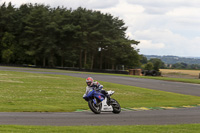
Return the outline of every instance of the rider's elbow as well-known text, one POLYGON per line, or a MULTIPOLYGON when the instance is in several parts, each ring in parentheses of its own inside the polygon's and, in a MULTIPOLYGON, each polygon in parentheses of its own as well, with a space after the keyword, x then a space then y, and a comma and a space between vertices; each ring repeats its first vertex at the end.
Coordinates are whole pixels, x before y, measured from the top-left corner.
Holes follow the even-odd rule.
POLYGON ((101 85, 100 84, 99 89, 102 89, 103 87, 103 85, 101 85))

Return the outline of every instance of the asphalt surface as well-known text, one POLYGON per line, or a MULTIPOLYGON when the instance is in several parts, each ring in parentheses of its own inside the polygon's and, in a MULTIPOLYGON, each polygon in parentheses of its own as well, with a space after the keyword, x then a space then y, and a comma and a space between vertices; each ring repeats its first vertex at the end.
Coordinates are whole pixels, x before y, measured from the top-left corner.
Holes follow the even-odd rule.
POLYGON ((155 125, 176 124, 177 124, 200 123, 200 107, 197 107, 193 108, 182 109, 164 110, 160 110, 138 111, 124 111, 119 114, 113 114, 109 112, 98 114, 98 115, 91 112, 87 112, 57 113, 42 113, 34 112, 10 113, 4 112, 0 113, 0 124, 13 125, 45 125, 62 126, 83 125, 155 125))
MULTIPOLYGON (((0 112, 0 124, 13 125, 54 125, 59 126, 82 125, 152 125, 157 124, 155 125, 168 124, 183 124, 196 123, 200 123, 200 107, 194 107, 192 108, 184 108, 168 110, 159 110, 137 111, 123 111, 119 114, 114 114, 110 112, 100 113, 102 114, 96 115, 89 111, 83 112, 50 113, 28 112, 20 112, 22 113, 14 112, 0 112)), ((146 88, 177 93, 189 95, 200 96, 200 85, 196 84, 183 83, 177 82, 164 81, 148 79, 144 79, 128 77, 116 76, 105 75, 89 74, 91 75, 86 74, 68 73, 52 72, 48 72, 36 71, 33 69, 35 71, 29 71, 32 69, 19 68, 5 67, 0 67, 0 70, 22 71, 24 72, 37 73, 50 74, 65 75, 84 78, 91 76, 96 80, 109 82, 121 84, 146 88)))

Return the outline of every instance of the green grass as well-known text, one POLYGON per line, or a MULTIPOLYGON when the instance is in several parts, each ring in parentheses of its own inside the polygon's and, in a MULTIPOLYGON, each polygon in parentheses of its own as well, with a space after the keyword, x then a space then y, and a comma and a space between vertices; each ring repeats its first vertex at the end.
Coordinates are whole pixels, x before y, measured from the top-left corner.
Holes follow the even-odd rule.
MULTIPOLYGON (((36 111, 49 112, 69 112, 74 111, 78 109, 88 109, 87 103, 82 99, 82 96, 85 91, 85 79, 59 75, 38 74, 26 73, 22 72, 0 71, 0 112, 32 112, 36 111)), ((8 125, 0 125, 0 133, 6 133, 15 132, 22 133, 28 132, 32 133, 59 132, 82 132, 80 133, 89 132, 96 133, 103 132, 101 133, 113 132, 118 133, 124 132, 147 133, 198 133, 200 129, 200 124, 185 124, 181 125, 147 125, 113 126, 30 126, 8 125)), ((200 103, 200 97, 184 95, 166 92, 158 91, 142 88, 122 85, 105 82, 101 82, 104 86, 106 90, 113 90, 117 92, 112 97, 118 100, 122 107, 155 107, 172 106, 195 105, 200 103)))
POLYGON ((96 133, 111 133, 109 132, 118 133, 130 132, 137 133, 199 133, 200 129, 200 124, 184 124, 180 125, 156 125, 158 126, 152 125, 143 125, 123 126, 59 126, 61 127, 55 126, 18 126, 10 125, 12 126, 4 125, 0 125, 0 132, 5 133, 9 133, 13 132, 18 133, 42 133, 50 133, 54 132, 65 133, 89 133, 87 132, 96 133))
MULTIPOLYGON (((60 75, 40 74, 27 73, 23 72, 0 71, 0 112, 70 112, 75 111, 78 109, 88 109, 88 104, 81 98, 85 92, 85 79, 67 76, 60 75)), ((200 97, 178 94, 167 92, 159 91, 137 87, 116 84, 105 82, 99 82, 104 85, 105 90, 114 90, 116 93, 112 96, 121 104, 122 108, 141 107, 165 107, 191 105, 195 105, 200 104, 200 97)))

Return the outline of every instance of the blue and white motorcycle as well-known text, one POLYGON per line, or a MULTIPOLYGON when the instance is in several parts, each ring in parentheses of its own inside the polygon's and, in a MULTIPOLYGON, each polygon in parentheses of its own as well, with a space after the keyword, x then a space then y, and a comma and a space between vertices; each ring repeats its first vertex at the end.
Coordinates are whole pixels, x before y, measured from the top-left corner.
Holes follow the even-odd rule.
MULTIPOLYGON (((109 104, 107 101, 107 97, 99 91, 94 89, 91 89, 89 93, 88 94, 83 96, 83 97, 88 103, 88 105, 92 112, 94 112, 96 114, 100 114, 102 112, 112 112, 116 114, 117 114, 121 112, 121 109, 120 105, 115 99, 111 98, 110 97, 109 104)), ((114 94, 114 91, 110 91, 112 90, 108 91, 107 91, 110 96, 114 94)))

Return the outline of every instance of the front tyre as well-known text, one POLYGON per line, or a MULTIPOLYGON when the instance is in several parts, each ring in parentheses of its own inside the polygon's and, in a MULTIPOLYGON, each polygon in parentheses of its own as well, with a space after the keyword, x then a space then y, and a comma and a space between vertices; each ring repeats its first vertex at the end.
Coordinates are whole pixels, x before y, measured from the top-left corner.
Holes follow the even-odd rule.
POLYGON ((88 101, 88 105, 92 112, 94 112, 96 114, 100 114, 101 112, 102 104, 97 105, 95 104, 94 103, 92 99, 88 101))
POLYGON ((111 101, 111 106, 113 107, 113 111, 112 112, 116 114, 119 114, 121 112, 121 108, 119 103, 114 99, 110 99, 111 101))

